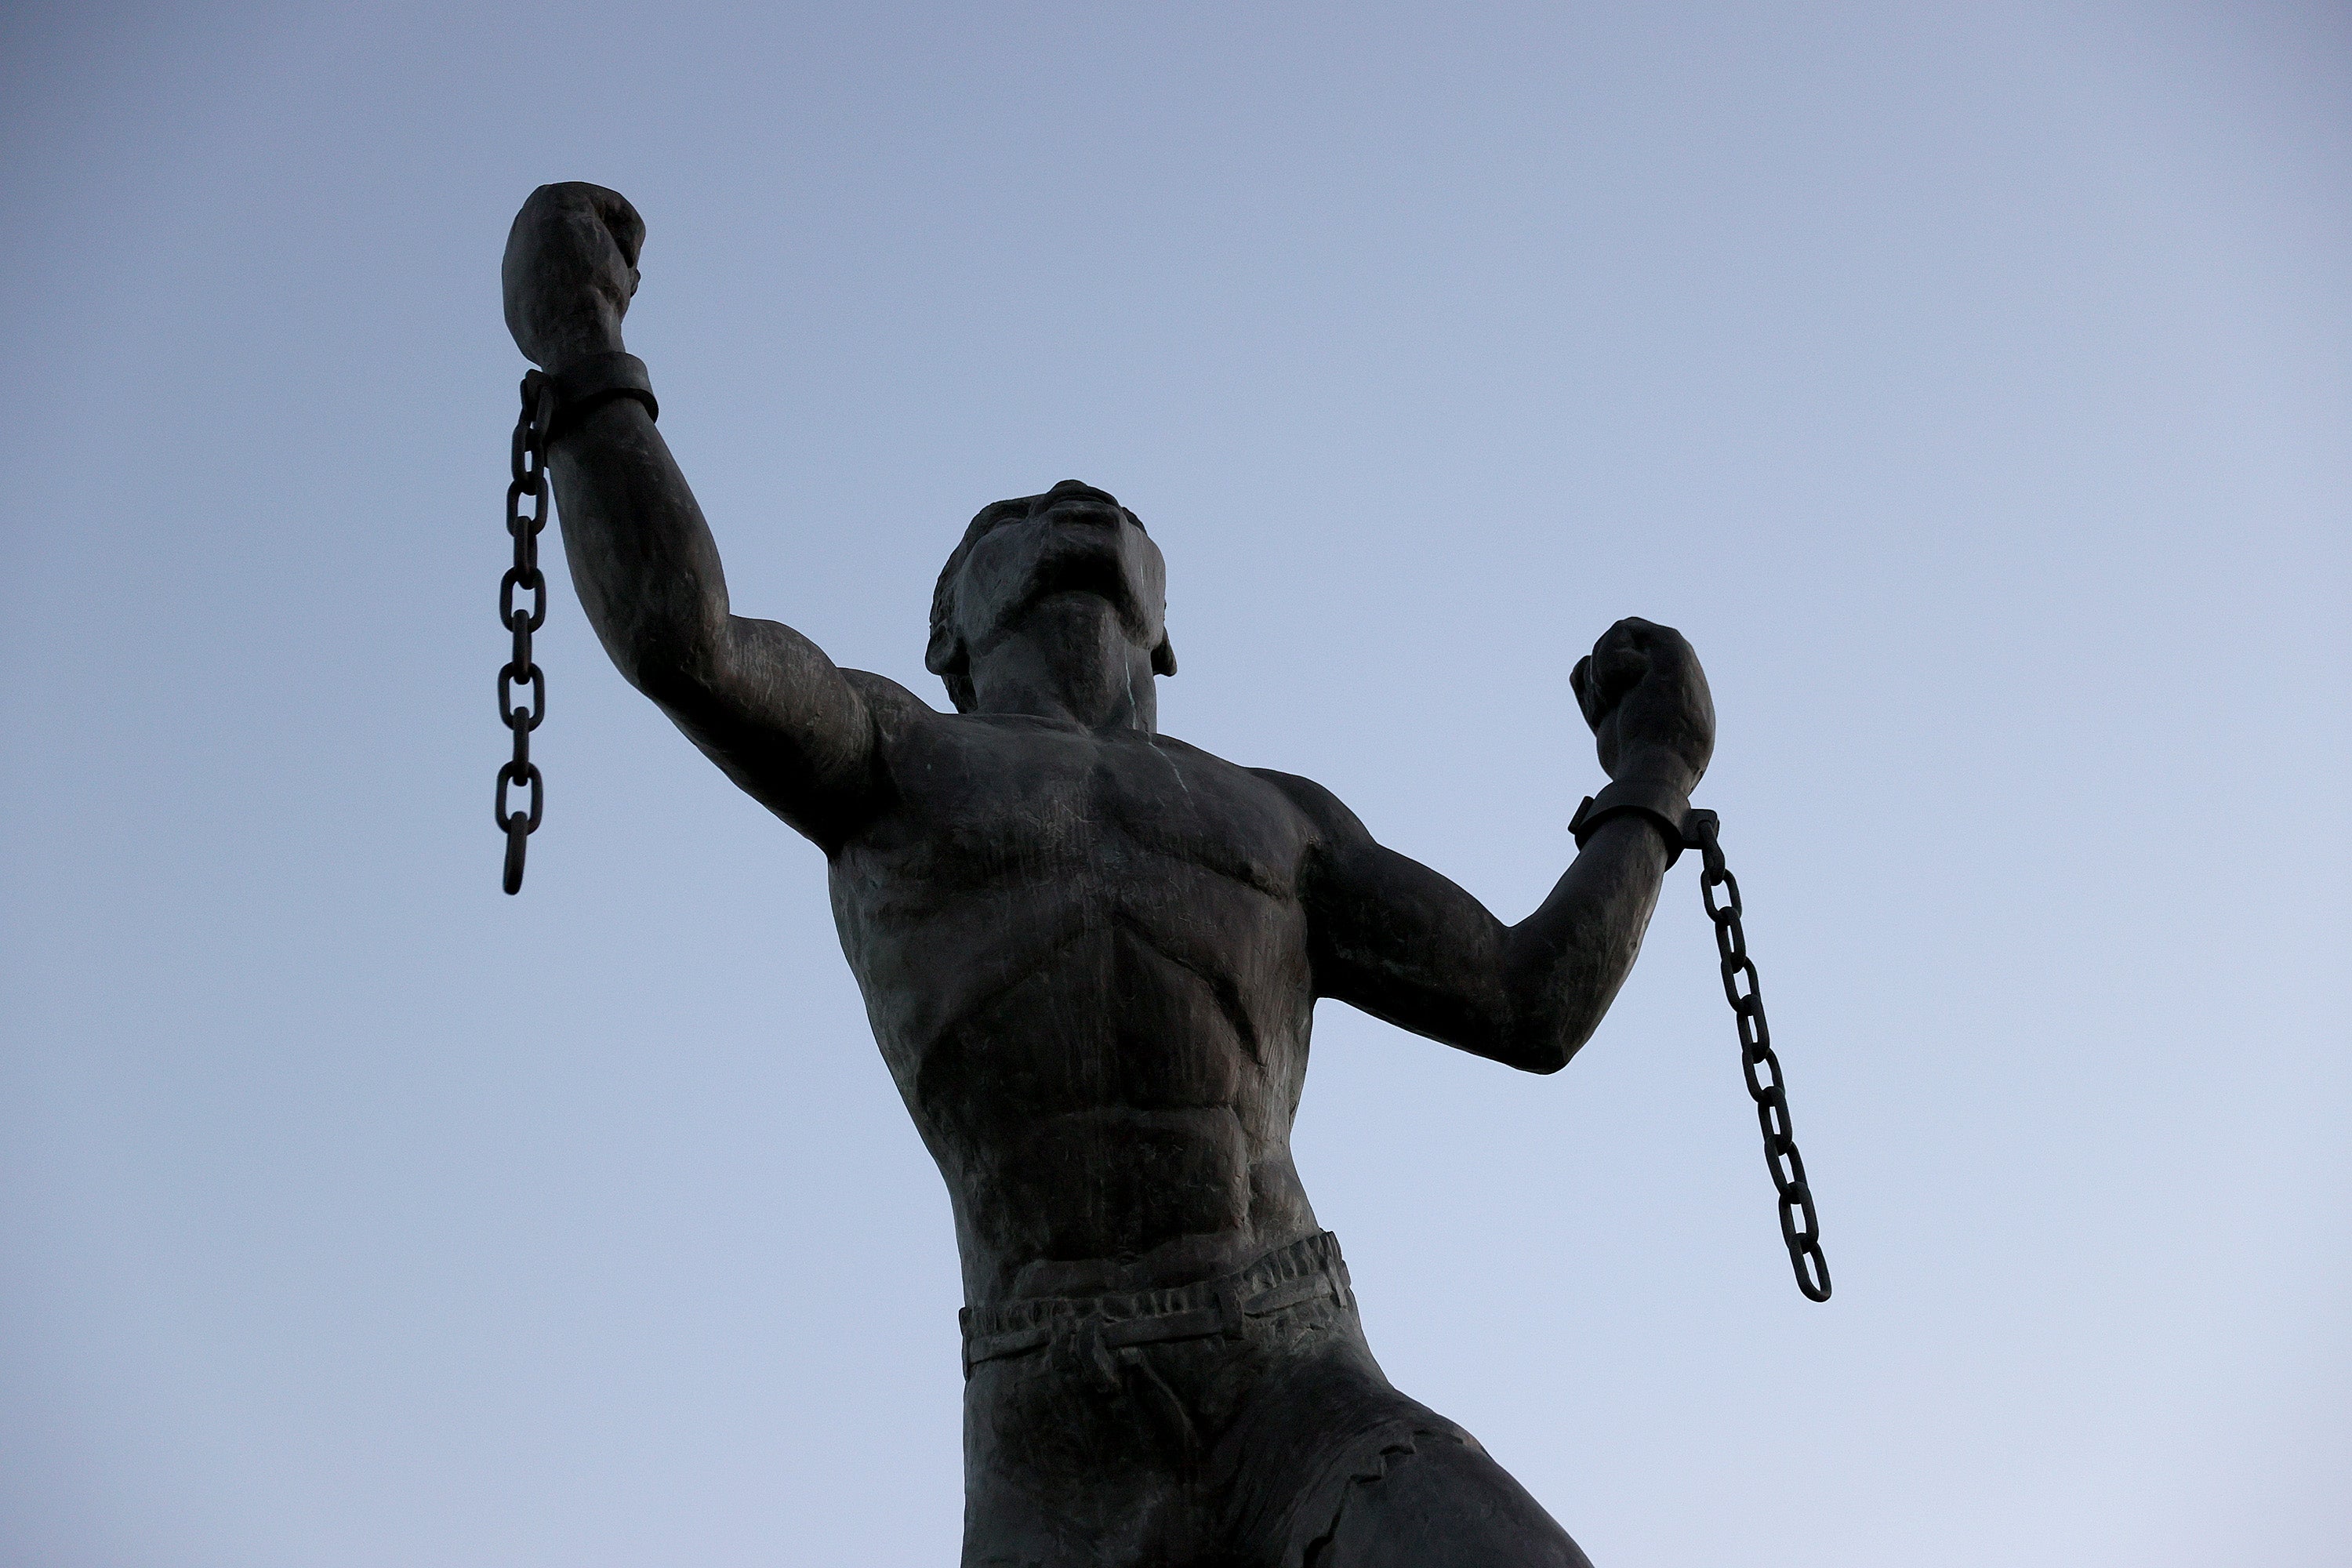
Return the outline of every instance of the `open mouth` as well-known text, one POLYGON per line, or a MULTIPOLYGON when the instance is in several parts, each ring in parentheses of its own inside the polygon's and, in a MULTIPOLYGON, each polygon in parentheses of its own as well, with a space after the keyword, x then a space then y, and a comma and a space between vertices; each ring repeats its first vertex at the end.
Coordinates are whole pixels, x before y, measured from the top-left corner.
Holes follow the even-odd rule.
POLYGON ((1029 599, 1063 592, 1095 592, 1123 598, 1128 591, 1120 558, 1115 551, 1080 546, 1076 548, 1057 548, 1044 553, 1033 576, 1029 599))
POLYGON ((1056 537, 1039 557, 1019 606, 1024 609, 1055 595, 1091 592, 1108 600, 1125 620, 1133 618, 1134 597, 1119 552, 1111 536, 1088 529, 1056 537))

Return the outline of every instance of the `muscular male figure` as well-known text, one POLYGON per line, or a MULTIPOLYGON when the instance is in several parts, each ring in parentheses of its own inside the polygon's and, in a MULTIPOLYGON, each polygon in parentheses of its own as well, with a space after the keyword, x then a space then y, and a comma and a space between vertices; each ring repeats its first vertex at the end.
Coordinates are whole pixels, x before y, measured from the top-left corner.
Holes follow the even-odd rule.
MULTIPOLYGON (((1671 851, 1641 811, 1603 821, 1537 912, 1507 927, 1447 879, 1380 845, 1330 793, 1300 777, 1232 764, 1157 731, 1154 677, 1172 673, 1161 554, 1136 518, 1105 492, 1075 481, 980 511, 939 579, 927 658, 957 710, 943 714, 885 677, 839 668, 797 631, 731 614, 713 537, 643 402, 612 395, 573 410, 548 454, 577 593, 613 661, 733 781, 826 853, 835 917, 884 1058, 950 1190, 963 1271, 968 1568, 1431 1568, 1586 1563, 1568 1535, 1464 1430, 1391 1388, 1365 1345, 1337 1243, 1318 1226, 1288 1151, 1317 999, 1339 998, 1414 1033, 1532 1073, 1557 1071, 1591 1035, 1633 964, 1671 851)), ((576 183, 540 188, 517 217, 504 263, 508 321, 524 354, 553 374, 618 353, 643 224, 616 193, 576 183)), ((1714 714, 1697 659, 1673 630, 1631 619, 1612 627, 1570 681, 1613 780, 1658 800, 1685 799, 1711 755, 1714 714)))

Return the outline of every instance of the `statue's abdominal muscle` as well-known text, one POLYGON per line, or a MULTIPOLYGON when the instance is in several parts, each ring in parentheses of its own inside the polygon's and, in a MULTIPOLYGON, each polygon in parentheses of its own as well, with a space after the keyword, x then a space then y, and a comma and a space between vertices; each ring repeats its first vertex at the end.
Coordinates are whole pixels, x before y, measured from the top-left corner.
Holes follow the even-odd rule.
POLYGON ((1106 763, 1099 742, 1075 742, 1097 753, 1056 780, 1027 769, 1021 787, 965 796, 946 840, 985 835, 993 849, 985 857, 943 853, 940 831, 847 847, 834 858, 835 916, 886 1059, 961 1210, 966 1237, 1003 1261, 1133 1257, 1182 1237, 1238 1231, 1297 1206, 1286 1140, 1306 1060, 1312 1002, 1303 911, 1265 850, 1297 860, 1297 833, 1278 805, 1183 820, 1191 778, 1177 783, 1171 763, 1212 764, 1227 777, 1198 783, 1272 796, 1271 785, 1195 752, 1167 760, 1147 742, 1122 743, 1106 763))

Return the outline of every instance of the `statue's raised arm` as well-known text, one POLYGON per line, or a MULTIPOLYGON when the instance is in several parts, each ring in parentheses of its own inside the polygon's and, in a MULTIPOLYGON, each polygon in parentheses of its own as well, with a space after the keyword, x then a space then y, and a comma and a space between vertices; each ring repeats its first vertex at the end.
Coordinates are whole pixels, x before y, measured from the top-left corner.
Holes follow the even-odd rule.
MULTIPOLYGON (((785 626, 732 616, 717 547, 692 492, 645 405, 633 397, 606 397, 561 426, 548 451, 567 557, 577 593, 604 647, 626 679, 648 696, 737 783, 799 830, 828 849, 866 817, 877 793, 874 728, 860 688, 809 640, 785 626)), ((506 321, 524 355, 551 374, 623 350, 621 322, 635 288, 644 223, 618 193, 579 182, 541 186, 523 205, 511 228, 503 265, 506 321)))
POLYGON ((1304 882, 1317 991, 1424 1036, 1531 1072, 1555 1072, 1590 1038, 1633 967, 1675 848, 1657 825, 1662 816, 1678 821, 1712 754, 1716 717, 1704 673, 1692 647, 1675 629, 1632 617, 1615 624, 1571 674, 1571 685, 1616 795, 1636 807, 1610 812, 1540 907, 1518 925, 1505 927, 1475 898, 1437 872, 1379 844, 1348 808, 1316 784, 1269 773, 1313 824, 1317 835, 1304 882))

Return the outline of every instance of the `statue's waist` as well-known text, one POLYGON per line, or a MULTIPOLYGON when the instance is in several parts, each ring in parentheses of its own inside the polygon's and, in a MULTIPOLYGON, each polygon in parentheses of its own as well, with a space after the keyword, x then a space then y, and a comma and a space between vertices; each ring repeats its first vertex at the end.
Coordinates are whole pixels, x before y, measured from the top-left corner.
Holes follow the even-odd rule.
POLYGON ((985 1363, 1045 1349, 1058 1339, 1081 1343, 1093 1359, 1120 1348, 1214 1336, 1242 1338, 1251 1319, 1266 1317, 1324 1298, 1343 1309, 1353 1307, 1352 1287, 1335 1235, 1320 1232, 1268 1252, 1238 1271, 1189 1284, 1139 1291, 1095 1295, 1025 1298, 961 1310, 965 1374, 985 1363))
MULTIPOLYGON (((1061 1215, 1073 1170, 1097 1184, 1097 1210, 1103 1215, 1182 1212, 1187 1198, 1211 1199, 1221 1213, 1235 1201, 1247 1205, 1253 1174, 1270 1161, 1287 1161, 1286 1127, 1267 1085, 1205 1085, 1214 1063, 1189 1074, 1131 1072, 1116 1088, 1123 1098, 1112 1103, 1086 1103, 1101 1087, 1055 1080, 1043 1072, 1020 1078, 1021 1063, 1005 1054, 998 1069, 1009 1082, 967 1082, 959 1099, 941 1091, 912 1109, 929 1138, 949 1152, 950 1182, 961 1189, 979 1182, 1003 1194, 998 1218, 1018 1224, 1022 1215, 1061 1215), (1190 1102, 1150 1104, 1154 1092, 1190 1102)), ((1122 1237, 1097 1250, 1069 1246, 1055 1249, 1055 1256, 1099 1258, 1139 1248, 1122 1237)))

